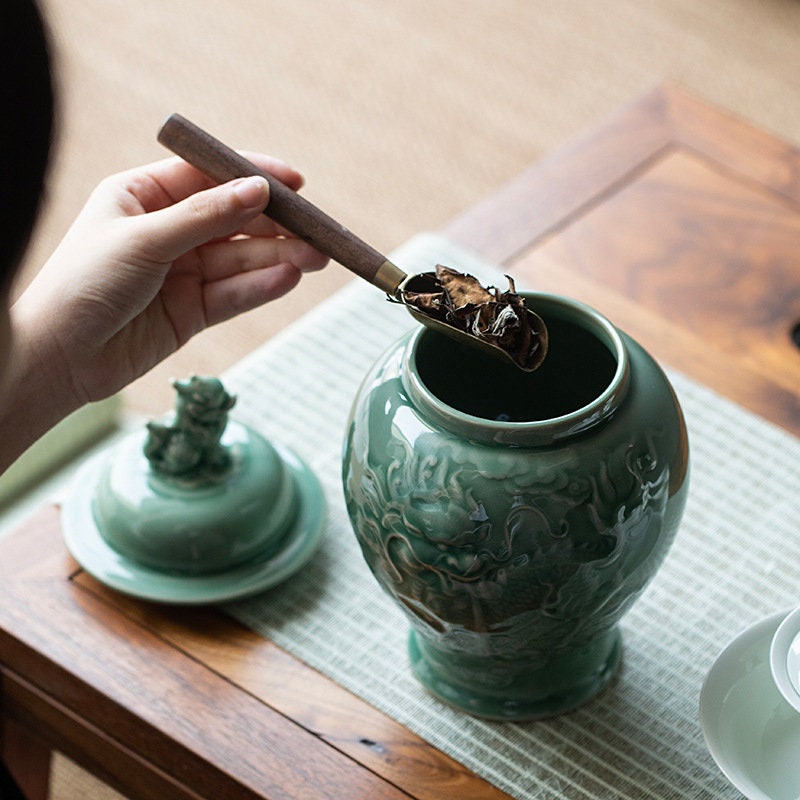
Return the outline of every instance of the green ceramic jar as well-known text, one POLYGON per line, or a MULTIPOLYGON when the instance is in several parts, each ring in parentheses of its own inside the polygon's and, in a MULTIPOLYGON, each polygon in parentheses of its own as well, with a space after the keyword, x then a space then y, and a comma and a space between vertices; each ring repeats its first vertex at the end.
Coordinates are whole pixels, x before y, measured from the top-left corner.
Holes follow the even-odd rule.
POLYGON ((412 625, 409 650, 414 673, 430 691, 448 703, 479 716, 498 719, 533 719, 564 712, 590 699, 610 681, 620 662, 621 646, 618 622, 656 573, 675 535, 688 493, 688 447, 684 419, 669 381, 653 359, 637 344, 590 307, 557 295, 525 294, 526 302, 546 320, 551 348, 541 369, 527 374, 426 328, 415 330, 390 348, 371 369, 354 401, 344 449, 343 478, 347 508, 366 561, 383 589, 401 605, 412 625))

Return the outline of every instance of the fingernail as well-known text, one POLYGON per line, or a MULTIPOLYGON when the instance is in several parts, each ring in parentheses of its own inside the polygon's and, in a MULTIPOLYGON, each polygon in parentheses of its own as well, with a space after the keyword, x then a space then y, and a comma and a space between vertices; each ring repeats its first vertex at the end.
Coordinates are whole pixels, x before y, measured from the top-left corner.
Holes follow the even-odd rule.
POLYGON ((258 176, 253 176, 240 179, 233 184, 233 190, 244 209, 249 209, 259 207, 264 205, 268 196, 268 184, 265 178, 258 176))

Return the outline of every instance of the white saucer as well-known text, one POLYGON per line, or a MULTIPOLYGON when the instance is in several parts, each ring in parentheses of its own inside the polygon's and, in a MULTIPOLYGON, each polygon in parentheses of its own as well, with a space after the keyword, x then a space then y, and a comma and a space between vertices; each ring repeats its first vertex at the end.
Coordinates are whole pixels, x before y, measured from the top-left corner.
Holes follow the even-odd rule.
POLYGON ((773 681, 770 666, 770 648, 772 639, 788 612, 784 611, 762 620, 744 631, 725 648, 709 671, 700 695, 700 720, 708 748, 723 773, 749 800, 797 800, 800 794, 800 715, 783 697, 773 681))
POLYGON ((72 490, 63 505, 62 524, 65 543, 76 561, 90 574, 102 583, 125 594, 151 601, 175 604, 196 605, 218 603, 246 597, 266 590, 284 581, 308 562, 321 542, 325 517, 325 503, 323 491, 317 477, 298 456, 286 448, 276 446, 295 480, 299 506, 298 515, 278 552, 267 560, 254 559, 219 573, 192 576, 154 570, 127 559, 107 544, 96 526, 91 508, 93 491, 106 457, 104 452, 91 459, 78 470, 72 490))
POLYGON ((772 641, 770 652, 770 664, 774 682, 784 698, 800 714, 800 609, 796 609, 783 619, 772 641))

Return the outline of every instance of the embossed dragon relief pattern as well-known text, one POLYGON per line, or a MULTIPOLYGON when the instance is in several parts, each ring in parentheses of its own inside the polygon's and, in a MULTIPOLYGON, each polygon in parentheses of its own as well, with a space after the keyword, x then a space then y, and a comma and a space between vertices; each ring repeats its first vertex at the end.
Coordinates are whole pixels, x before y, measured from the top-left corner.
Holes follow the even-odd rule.
POLYGON ((582 451, 580 459, 566 447, 556 457, 520 455, 525 451, 510 451, 508 457, 491 454, 492 473, 471 464, 460 441, 430 432, 410 441, 395 437, 387 443, 383 457, 365 465, 350 463, 344 476, 349 509, 365 558, 384 589, 399 599, 419 629, 446 634, 454 640, 490 632, 498 644, 505 636, 511 644, 529 627, 539 647, 547 647, 548 631, 562 648, 565 644, 562 622, 569 620, 573 644, 613 625, 648 582, 670 544, 674 530, 659 539, 668 495, 669 466, 658 462, 653 434, 641 436, 602 458, 582 451))

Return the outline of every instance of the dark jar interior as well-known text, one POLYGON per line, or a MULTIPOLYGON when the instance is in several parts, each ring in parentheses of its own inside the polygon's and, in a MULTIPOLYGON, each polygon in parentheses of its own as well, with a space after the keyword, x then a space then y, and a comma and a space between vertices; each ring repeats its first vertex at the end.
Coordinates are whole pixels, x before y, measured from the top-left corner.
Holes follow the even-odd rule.
POLYGON ((420 378, 430 391, 444 403, 463 413, 489 420, 524 422, 544 420, 563 416, 583 408, 604 392, 614 378, 617 366, 616 358, 604 343, 580 325, 561 319, 543 317, 550 335, 550 345, 544 362, 536 371, 529 373, 443 335, 425 336, 420 342, 416 357, 420 378))
POLYGON ((542 364, 535 372, 527 373, 504 361, 435 331, 425 330, 419 332, 412 347, 409 365, 411 394, 416 401, 435 408, 436 416, 465 417, 477 424, 517 428, 544 427, 558 422, 572 429, 595 422, 612 411, 627 387, 627 354, 620 334, 608 320, 588 306, 559 296, 524 294, 526 301, 544 320, 549 332, 549 350, 542 364))

